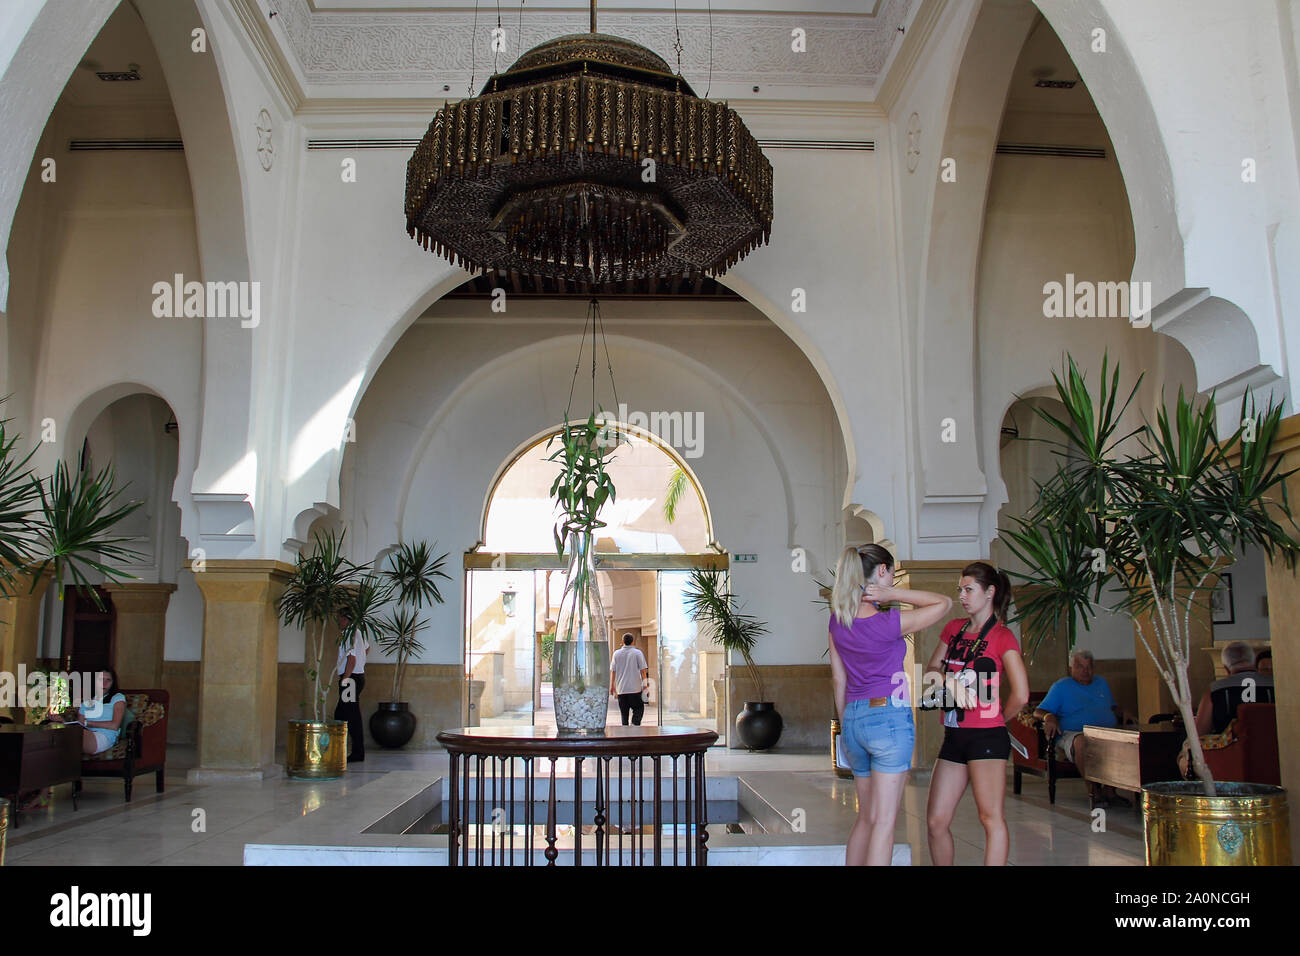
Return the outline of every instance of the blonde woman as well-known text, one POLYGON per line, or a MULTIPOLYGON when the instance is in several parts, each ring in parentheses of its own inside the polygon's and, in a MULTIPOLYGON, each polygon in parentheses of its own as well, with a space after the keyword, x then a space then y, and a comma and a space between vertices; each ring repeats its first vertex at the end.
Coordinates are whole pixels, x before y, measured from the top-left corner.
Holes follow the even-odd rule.
POLYGON ((951 611, 952 599, 935 593, 894 588, 893 558, 883 547, 874 544, 846 549, 840 556, 832 596, 828 639, 836 705, 841 724, 840 743, 852 767, 858 800, 858 816, 849 835, 846 851, 846 865, 889 865, 892 858, 895 822, 907 779, 915 738, 915 732, 905 671, 906 635, 939 623, 951 611), (914 605, 914 610, 880 609, 885 603, 914 605))

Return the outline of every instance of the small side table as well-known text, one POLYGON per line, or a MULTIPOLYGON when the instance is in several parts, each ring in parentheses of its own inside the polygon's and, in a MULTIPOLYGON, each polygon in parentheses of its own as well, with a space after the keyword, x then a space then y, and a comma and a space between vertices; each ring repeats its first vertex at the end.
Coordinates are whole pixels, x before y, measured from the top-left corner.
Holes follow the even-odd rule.
MULTIPOLYGON (((19 797, 22 793, 68 782, 80 783, 81 777, 82 728, 78 726, 62 726, 7 724, 0 726, 0 795, 10 798, 10 813, 15 831, 20 824, 21 813, 19 797)), ((74 809, 77 809, 77 794, 75 786, 73 795, 74 809)))

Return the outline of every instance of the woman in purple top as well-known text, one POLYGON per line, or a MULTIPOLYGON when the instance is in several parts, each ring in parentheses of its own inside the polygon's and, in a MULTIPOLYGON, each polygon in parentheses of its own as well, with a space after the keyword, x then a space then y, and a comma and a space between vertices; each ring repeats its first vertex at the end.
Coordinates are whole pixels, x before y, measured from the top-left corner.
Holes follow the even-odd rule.
POLYGON ((852 766, 858 800, 858 814, 846 847, 846 865, 889 865, 892 857, 895 822, 906 783, 915 736, 904 662, 907 648, 905 635, 936 625, 950 612, 952 600, 935 593, 894 588, 893 556, 881 546, 872 544, 844 550, 839 561, 831 600, 830 655, 836 707, 841 723, 840 745, 852 766), (913 604, 914 610, 880 609, 882 603, 913 604))

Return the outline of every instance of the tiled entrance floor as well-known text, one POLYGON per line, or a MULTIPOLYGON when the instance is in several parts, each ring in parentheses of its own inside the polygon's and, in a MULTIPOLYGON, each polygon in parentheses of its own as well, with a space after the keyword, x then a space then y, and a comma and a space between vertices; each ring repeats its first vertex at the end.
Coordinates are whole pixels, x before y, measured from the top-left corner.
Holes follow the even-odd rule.
MULTIPOLYGON (((124 804, 120 780, 87 779, 79 811, 73 811, 68 787, 56 788, 50 808, 24 813, 21 828, 10 827, 6 865, 93 865, 98 864, 241 865, 245 843, 257 843, 272 833, 326 805, 346 804, 361 788, 391 771, 426 772, 431 780, 445 774, 448 760, 443 752, 369 752, 363 764, 353 764, 344 780, 304 784, 284 777, 258 783, 230 783, 186 786, 184 770, 194 763, 194 750, 170 747, 168 792, 155 795, 152 776, 138 777, 132 803, 124 804)), ((1012 865, 1142 865, 1143 849, 1141 822, 1134 810, 1108 810, 1105 831, 1095 832, 1082 782, 1075 780, 1060 782, 1056 807, 1048 806, 1045 782, 1026 777, 1022 796, 1006 795, 1012 865)), ((853 784, 830 773, 827 755, 775 752, 761 754, 716 750, 707 757, 709 773, 736 776, 762 794, 776 814, 787 817, 802 808, 807 830, 796 842, 842 843, 857 813, 853 784)), ((920 772, 908 783, 895 841, 910 845, 913 865, 930 865, 924 816, 928 773, 920 772)), ((960 804, 952 827, 958 865, 982 863, 983 831, 969 792, 960 804)))

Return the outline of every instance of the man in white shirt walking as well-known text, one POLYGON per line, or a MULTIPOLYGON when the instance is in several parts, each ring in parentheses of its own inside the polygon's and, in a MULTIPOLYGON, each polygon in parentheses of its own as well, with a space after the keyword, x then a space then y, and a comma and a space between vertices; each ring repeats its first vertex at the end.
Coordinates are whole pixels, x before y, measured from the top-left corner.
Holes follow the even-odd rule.
POLYGON ((648 673, 647 661, 641 651, 633 646, 634 638, 630 632, 623 635, 624 646, 615 651, 611 659, 611 695, 617 695, 623 726, 628 725, 629 711, 632 716, 632 724, 641 725, 645 707, 642 692, 646 684, 648 673))
POLYGON ((364 727, 360 702, 360 695, 365 685, 364 673, 369 644, 363 635, 354 635, 352 639, 342 641, 339 648, 337 671, 339 682, 339 700, 333 715, 334 719, 347 721, 350 752, 346 759, 349 764, 363 761, 365 757, 364 727))

